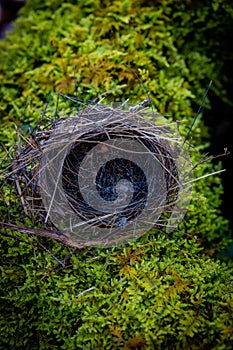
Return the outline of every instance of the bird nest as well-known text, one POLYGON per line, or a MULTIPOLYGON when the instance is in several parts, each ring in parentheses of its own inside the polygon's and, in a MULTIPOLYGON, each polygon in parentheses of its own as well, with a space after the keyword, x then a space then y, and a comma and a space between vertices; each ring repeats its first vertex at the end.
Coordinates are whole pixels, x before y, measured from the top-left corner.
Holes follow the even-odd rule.
MULTIPOLYGON (((164 118, 145 107, 146 102, 134 107, 117 106, 111 107, 96 103, 87 105, 72 116, 60 118, 55 120, 44 117, 36 126, 12 160, 10 174, 15 184, 21 199, 22 207, 25 213, 39 219, 43 226, 39 234, 56 239, 71 246, 110 246, 122 244, 140 236, 155 226, 165 227, 170 232, 182 218, 186 209, 190 191, 186 184, 191 172, 190 162, 177 132, 164 118)), ((29 232, 23 227, 21 232, 29 232)))

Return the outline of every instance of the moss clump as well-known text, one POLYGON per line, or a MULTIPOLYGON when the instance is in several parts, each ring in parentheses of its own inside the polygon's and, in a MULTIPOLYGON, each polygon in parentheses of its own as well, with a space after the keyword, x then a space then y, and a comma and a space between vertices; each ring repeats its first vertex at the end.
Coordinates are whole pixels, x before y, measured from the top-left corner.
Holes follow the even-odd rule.
POLYGON ((232 329, 232 276, 230 270, 226 265, 207 258, 203 255, 194 240, 173 240, 151 233, 149 237, 142 239, 132 245, 119 249, 91 251, 84 251, 71 255, 69 260, 63 261, 64 254, 70 254, 58 244, 50 245, 56 255, 66 266, 56 265, 53 257, 39 248, 38 241, 31 239, 27 243, 17 242, 9 238, 3 239, 4 267, 2 281, 4 286, 3 295, 1 326, 1 340, 5 347, 29 349, 123 349, 230 349, 233 340, 232 329))
MULTIPOLYGON (((14 239, 6 235, 1 238, 3 302, 1 308, 1 348, 12 347, 22 349, 119 349, 188 349, 231 349, 232 337, 232 267, 208 257, 228 244, 230 240, 226 222, 219 211, 220 197, 222 190, 220 178, 215 176, 196 182, 194 199, 179 230, 172 239, 161 235, 155 230, 128 246, 109 250, 84 250, 76 254, 57 243, 16 234, 14 239), (56 267, 54 257, 61 262, 56 267), (189 241, 185 237, 195 237, 189 241)), ((108 91, 107 101, 123 101, 128 97, 132 103, 144 100, 148 89, 156 110, 181 121, 181 133, 186 134, 194 115, 193 108, 201 99, 205 87, 212 78, 219 96, 224 99, 221 57, 221 46, 214 46, 215 35, 221 37, 221 31, 217 29, 212 33, 208 26, 218 23, 227 28, 233 16, 230 2, 185 2, 159 1, 156 6, 152 2, 138 1, 91 1, 29 0, 16 23, 15 29, 0 45, 1 69, 0 76, 1 82, 0 95, 2 119, 0 141, 8 146, 17 141, 14 124, 25 129, 36 123, 45 104, 49 103, 47 114, 54 115, 56 108, 56 92, 73 94, 74 87, 74 68, 76 66, 77 94, 85 99, 91 99, 108 91), (191 23, 198 23, 200 31, 194 31, 191 23), (208 37, 208 44, 200 46, 204 37, 208 37), (143 84, 135 77, 135 72, 140 75, 143 84)), ((4 187, 4 201, 0 203, 3 216, 2 220, 6 220, 9 208, 13 208, 13 216, 19 220, 17 210, 17 200, 11 192, 11 183, 4 187)), ((202 121, 198 121, 192 135, 195 149, 203 151, 202 137, 207 135, 207 131, 202 121)), ((214 171, 212 164, 207 162, 196 169, 195 177, 214 171)), ((59 111, 67 107, 67 102, 59 100, 59 111)), ((198 161, 194 153, 193 162, 198 161)))

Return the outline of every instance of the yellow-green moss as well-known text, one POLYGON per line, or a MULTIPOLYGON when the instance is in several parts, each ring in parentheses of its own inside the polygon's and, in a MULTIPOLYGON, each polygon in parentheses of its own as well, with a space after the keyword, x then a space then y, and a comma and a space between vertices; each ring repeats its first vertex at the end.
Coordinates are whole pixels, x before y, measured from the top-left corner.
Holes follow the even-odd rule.
MULTIPOLYGON (((232 267, 208 258, 213 252, 221 250, 229 241, 226 219, 222 218, 219 209, 222 188, 220 178, 215 176, 196 182, 194 198, 184 221, 172 239, 161 234, 155 230, 126 247, 104 250, 89 249, 72 256, 55 270, 56 260, 42 247, 46 246, 60 261, 72 252, 50 240, 30 238, 17 234, 18 240, 5 236, 1 236, 2 286, 3 301, 1 305, 1 348, 31 349, 231 349, 233 324, 232 311, 232 267)), ((222 99, 226 99, 223 87, 220 47, 214 41, 215 37, 221 37, 221 26, 228 27, 233 16, 230 1, 173 1, 169 0, 151 1, 91 1, 29 0, 15 24, 15 29, 0 45, 0 69, 1 142, 9 146, 17 141, 14 124, 25 129, 37 121, 45 104, 49 103, 47 113, 53 116, 56 107, 57 93, 72 94, 74 90, 74 67, 76 67, 78 97, 88 100, 109 91, 106 97, 107 101, 123 101, 129 97, 132 103, 141 101, 149 90, 156 110, 181 121, 181 133, 186 134, 195 113, 194 108, 200 101, 210 79, 214 80, 214 90, 222 99), (134 72, 140 76, 140 82, 134 72)), ((203 151, 202 136, 208 132, 200 118, 192 133, 194 147, 203 151)), ((4 221, 6 211, 14 206, 13 216, 17 217, 17 208, 14 204, 15 198, 9 193, 10 183, 4 191, 6 203, 0 203, 4 221)), ((195 176, 200 176, 214 170, 210 162, 195 169, 195 176)), ((66 103, 60 99, 59 109, 66 108, 66 103)))

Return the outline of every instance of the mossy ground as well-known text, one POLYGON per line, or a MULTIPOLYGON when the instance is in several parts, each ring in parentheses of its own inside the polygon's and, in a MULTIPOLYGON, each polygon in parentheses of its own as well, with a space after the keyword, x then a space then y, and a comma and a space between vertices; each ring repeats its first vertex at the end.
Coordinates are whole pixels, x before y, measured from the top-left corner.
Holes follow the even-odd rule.
MULTIPOLYGON (((232 264, 218 261, 212 256, 225 248, 230 241, 227 222, 221 215, 219 208, 222 189, 220 176, 212 176, 195 183, 193 199, 184 221, 172 238, 154 230, 133 243, 124 247, 109 249, 89 249, 74 253, 74 249, 68 249, 52 241, 15 234, 16 239, 5 235, 1 236, 1 247, 2 261, 1 348, 34 349, 230 349, 233 339, 232 264), (51 253, 63 263, 57 263, 51 253)), ((194 109, 201 100, 209 80, 214 79, 213 92, 226 99, 223 87, 226 77, 222 76, 222 64, 221 49, 222 27, 229 28, 233 16, 230 2, 213 1, 201 2, 158 1, 157 3, 140 1, 89 1, 29 0, 16 23, 14 31, 0 44, 1 114, 1 141, 7 147, 18 141, 14 125, 26 129, 36 123, 46 103, 48 103, 47 114, 54 115, 56 109, 57 93, 73 94, 75 84, 79 97, 88 100, 107 92, 106 101, 125 101, 128 97, 133 104, 142 101, 149 90, 155 110, 180 122, 180 131, 185 136, 195 114, 194 109), (76 67, 76 85, 74 81, 74 67, 76 67)), ((192 133, 192 143, 196 152, 191 152, 194 164, 199 158, 197 151, 204 153, 203 137, 209 133, 200 117, 192 133)), ((20 221, 10 183, 4 189, 4 200, 1 204, 2 220, 6 220, 9 210, 11 219, 20 221)), ((212 164, 208 161, 195 169, 195 177, 214 171, 212 164)), ((59 99, 59 113, 68 108, 66 100, 59 99)))

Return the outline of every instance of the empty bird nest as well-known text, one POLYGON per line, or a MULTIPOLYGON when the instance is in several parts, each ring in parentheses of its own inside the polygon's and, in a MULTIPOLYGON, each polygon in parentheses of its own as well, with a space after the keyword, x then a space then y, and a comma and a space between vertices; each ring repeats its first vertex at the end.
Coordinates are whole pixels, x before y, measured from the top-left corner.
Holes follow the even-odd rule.
POLYGON ((40 228, 35 229, 20 225, 20 220, 15 224, 6 220, 2 227, 53 238, 65 244, 77 247, 94 246, 110 246, 122 244, 140 236, 155 226, 165 228, 170 232, 182 218, 187 207, 187 202, 190 198, 190 187, 191 165, 185 148, 175 128, 163 118, 147 107, 148 101, 130 108, 124 104, 109 106, 97 103, 89 104, 84 103, 80 109, 71 116, 55 119, 44 116, 27 136, 23 143, 22 138, 9 167, 4 172, 4 180, 13 183, 20 201, 20 207, 24 218, 29 217, 36 225, 40 222, 40 228))

